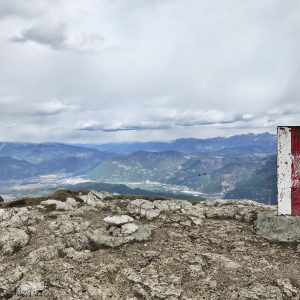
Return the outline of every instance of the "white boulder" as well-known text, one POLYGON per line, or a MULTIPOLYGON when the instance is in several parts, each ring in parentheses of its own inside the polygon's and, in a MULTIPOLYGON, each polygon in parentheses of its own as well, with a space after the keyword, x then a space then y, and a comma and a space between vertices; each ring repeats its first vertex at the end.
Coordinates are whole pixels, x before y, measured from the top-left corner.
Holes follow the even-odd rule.
POLYGON ((127 215, 122 215, 118 216, 117 215, 113 216, 109 216, 103 219, 104 221, 110 225, 120 226, 127 223, 131 223, 134 222, 134 219, 131 217, 127 215))
POLYGON ((35 296, 42 292, 45 288, 44 283, 40 281, 24 281, 26 282, 22 282, 17 289, 17 295, 28 297, 35 296))
POLYGON ((125 223, 127 224, 123 224, 120 228, 119 226, 114 226, 114 225, 109 228, 108 231, 110 234, 116 237, 122 237, 130 235, 137 231, 139 227, 136 224, 132 223, 125 223))
POLYGON ((28 234, 23 230, 18 228, 8 228, 0 230, 0 249, 1 247, 3 253, 8 255, 12 254, 18 250, 18 249, 22 248, 28 244, 29 238, 28 234))
POLYGON ((105 203, 101 200, 105 198, 102 194, 103 193, 99 194, 100 192, 96 194, 96 193, 91 191, 86 195, 81 195, 80 197, 83 201, 84 203, 93 207, 97 207, 101 208, 105 206, 105 203))

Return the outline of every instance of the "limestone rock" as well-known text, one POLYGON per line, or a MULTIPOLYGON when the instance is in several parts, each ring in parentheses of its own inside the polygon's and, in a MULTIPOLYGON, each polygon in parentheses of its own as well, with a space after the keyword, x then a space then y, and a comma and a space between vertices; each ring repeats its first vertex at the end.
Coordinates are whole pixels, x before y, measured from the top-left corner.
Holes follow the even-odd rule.
POLYGON ((105 247, 115 248, 132 241, 135 239, 133 235, 131 235, 124 237, 116 237, 110 236, 103 232, 103 230, 99 229, 92 232, 88 235, 88 237, 92 246, 92 250, 96 250, 105 247))
POLYGON ((26 226, 28 223, 29 219, 29 215, 30 213, 28 209, 24 207, 19 208, 1 209, 0 210, 0 228, 11 227, 19 227, 26 226))
POLYGON ((235 262, 229 258, 223 255, 211 253, 204 253, 200 255, 216 263, 221 264, 223 265, 225 269, 231 269, 235 270, 239 268, 241 266, 236 262, 235 262))
POLYGON ((18 265, 17 266, 8 264, 6 265, 2 265, 0 268, 0 282, 3 284, 14 284, 21 280, 26 272, 28 270, 27 269, 18 265))
POLYGON ((82 262, 89 260, 93 256, 91 252, 88 250, 81 251, 77 251, 73 248, 67 248, 63 251, 65 255, 65 256, 67 259, 71 259, 74 261, 79 263, 82 262))
POLYGON ((99 191, 93 190, 90 192, 93 193, 98 199, 103 200, 110 198, 112 198, 112 194, 108 192, 103 191, 99 191))
POLYGON ((134 219, 131 217, 127 215, 122 215, 118 216, 116 215, 114 216, 109 216, 103 219, 104 221, 110 225, 120 226, 124 224, 134 222, 134 219))
POLYGON ((7 284, 4 284, 0 282, 0 299, 8 299, 12 298, 15 293, 15 287, 11 285, 7 284))
POLYGON ((19 295, 25 297, 30 297, 35 296, 39 294, 43 291, 45 287, 43 282, 36 280, 38 281, 25 281, 21 283, 17 289, 17 295, 19 295))
POLYGON ((154 206, 153 202, 151 202, 147 200, 139 199, 135 199, 137 200, 130 201, 127 208, 130 213, 133 214, 138 215, 142 217, 144 217, 150 220, 154 218, 159 216, 160 212, 160 210, 156 209, 154 206))
POLYGON ((273 212, 275 208, 271 206, 263 205, 254 201, 248 200, 216 200, 212 201, 204 201, 205 206, 204 210, 204 214, 206 218, 222 219, 236 219, 248 223, 252 223, 256 220, 257 214, 261 211, 269 211, 273 212))
POLYGON ((32 264, 36 263, 40 261, 47 261, 59 258, 59 253, 60 247, 51 245, 51 246, 46 247, 42 247, 29 253, 27 260, 32 264))
POLYGON ((48 208, 54 208, 54 210, 65 211, 71 210, 75 209, 77 205, 75 207, 73 201, 64 202, 52 199, 51 199, 40 202, 42 203, 40 204, 48 208))
POLYGON ((239 208, 234 206, 227 206, 223 207, 213 207, 215 208, 210 207, 205 210, 205 215, 207 218, 211 218, 230 219, 234 219, 237 214, 238 214, 239 208))
POLYGON ((77 208, 79 204, 74 198, 67 198, 66 200, 66 204, 70 205, 72 207, 77 208))
POLYGON ((121 232, 123 236, 129 235, 137 231, 138 230, 138 226, 136 224, 132 223, 128 223, 121 226, 121 232))
POLYGON ((294 300, 299 299, 299 294, 297 290, 291 283, 289 279, 278 279, 277 282, 278 285, 282 291, 284 295, 288 299, 294 300))
POLYGON ((71 247, 78 251, 86 250, 91 248, 90 240, 85 232, 79 232, 72 235, 70 235, 64 236, 61 242, 61 243, 65 243, 66 247, 71 247))
POLYGON ((150 228, 144 227, 142 227, 138 229, 133 235, 135 240, 138 241, 147 241, 151 236, 152 232, 150 228))
POLYGON ((90 225, 90 222, 86 221, 83 221, 82 218, 78 217, 77 216, 76 220, 68 218, 69 217, 60 217, 55 221, 53 221, 49 223, 49 227, 54 234, 57 235, 63 235, 70 234, 86 230, 90 225))
POLYGON ((273 300, 282 300, 284 299, 278 287, 270 285, 264 285, 260 283, 256 283, 254 284, 253 284, 249 287, 244 287, 233 293, 231 299, 236 299, 241 300, 248 299, 252 299, 273 300))
POLYGON ((127 223, 120 226, 114 226, 114 225, 109 228, 108 231, 110 234, 116 237, 127 236, 137 231, 138 230, 138 226, 136 224, 132 223, 127 223))
POLYGON ((255 223, 255 227, 258 234, 271 241, 288 242, 300 242, 300 217, 290 216, 277 216, 275 212, 264 211, 266 212, 258 213, 257 219, 255 223))
POLYGON ((85 195, 81 195, 80 197, 84 202, 84 203, 93 207, 101 208, 105 206, 105 204, 102 200, 106 198, 106 193, 103 193, 92 191, 85 195))
POLYGON ((194 203, 178 200, 143 200, 115 199, 112 195, 100 192, 91 191, 85 201, 79 201, 74 198, 68 198, 65 202, 57 201, 35 206, 0 209, 0 298, 16 300, 25 299, 64 299, 68 300, 109 299, 121 300, 126 299, 135 300, 139 299, 194 300, 204 299, 217 300, 271 299, 276 300, 299 299, 300 275, 300 265, 299 254, 296 250, 297 239, 288 238, 284 230, 297 237, 296 229, 299 224, 285 217, 274 220, 276 207, 256 203, 252 201, 229 200, 205 201, 194 203), (107 216, 119 217, 126 215, 126 222, 120 221, 107 223, 102 220, 107 216), (285 224, 280 230, 270 230, 270 221, 285 224), (284 237, 285 243, 274 243, 265 239, 263 232, 278 241, 284 237), (258 215, 258 220, 253 227, 258 215))
POLYGON ((27 245, 27 244, 29 240, 29 236, 28 235, 24 230, 16 228, 8 228, 0 230, 0 248, 2 248, 2 252, 7 255, 12 254, 21 248, 22 248, 27 245))
POLYGON ((142 295, 144 299, 180 299, 181 293, 182 295, 182 290, 173 283, 166 284, 162 284, 159 280, 159 271, 153 267, 150 267, 140 271, 142 272, 137 272, 130 267, 122 270, 122 275, 130 281, 133 288, 137 294, 142 295))
POLYGON ((163 212, 170 212, 175 211, 181 209, 180 201, 158 200, 152 202, 148 200, 140 199, 135 199, 137 200, 130 201, 127 208, 130 213, 144 217, 149 220, 152 220, 157 217, 163 212))

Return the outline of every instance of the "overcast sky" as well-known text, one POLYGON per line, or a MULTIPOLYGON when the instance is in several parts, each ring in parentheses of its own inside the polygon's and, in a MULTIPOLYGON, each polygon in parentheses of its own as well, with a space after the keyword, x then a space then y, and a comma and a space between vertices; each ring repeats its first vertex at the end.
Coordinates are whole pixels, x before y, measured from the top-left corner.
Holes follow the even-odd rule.
POLYGON ((143 140, 168 140, 184 137, 205 137, 252 132, 274 132, 277 125, 300 125, 300 0, 290 0, 107 0, 0 0, 0 140, 87 142, 92 143, 114 141, 143 140))

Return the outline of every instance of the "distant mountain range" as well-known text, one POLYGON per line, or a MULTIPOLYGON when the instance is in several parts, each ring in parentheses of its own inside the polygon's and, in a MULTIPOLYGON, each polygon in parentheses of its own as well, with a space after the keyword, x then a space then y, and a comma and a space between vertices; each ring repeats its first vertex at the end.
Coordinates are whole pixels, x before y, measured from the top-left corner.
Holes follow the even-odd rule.
MULTIPOLYGON (((68 173, 73 176, 78 174, 91 182, 84 185, 104 182, 114 184, 123 184, 156 182, 159 189, 159 184, 170 186, 170 193, 174 192, 171 187, 186 189, 197 192, 206 197, 239 198, 252 199, 267 203, 276 203, 276 136, 268 133, 262 134, 251 134, 205 139, 181 139, 169 142, 122 143, 73 145, 58 143, 0 143, 0 181, 15 180, 20 180, 47 174, 68 173)), ((147 188, 147 183, 143 188, 147 188)))
POLYGON ((40 174, 40 172, 39 168, 35 165, 24 160, 20 160, 12 158, 13 157, 3 156, 5 157, 0 157, 0 180, 15 179, 22 179, 36 176, 40 174))
POLYGON ((263 164, 254 171, 248 179, 239 181, 235 186, 233 190, 227 192, 225 198, 238 199, 253 199, 260 202, 271 204, 277 204, 277 164, 276 155, 271 155, 265 159, 263 164))
POLYGON ((138 151, 160 152, 171 151, 176 151, 186 153, 196 153, 219 152, 223 154, 258 153, 267 153, 271 154, 276 152, 276 135, 270 134, 271 133, 255 134, 251 133, 249 134, 238 135, 227 137, 219 137, 204 139, 186 138, 168 142, 147 142, 113 143, 103 144, 99 145, 95 144, 85 144, 79 145, 106 152, 110 152, 120 154, 129 154, 138 151))
POLYGON ((207 195, 211 194, 218 195, 223 198, 246 198, 264 200, 269 203, 272 202, 273 197, 276 193, 276 177, 276 164, 271 163, 275 160, 275 155, 251 155, 247 154, 235 155, 208 154, 188 155, 178 152, 151 152, 139 151, 126 156, 115 156, 105 161, 87 175, 94 180, 114 182, 117 183, 123 182, 124 183, 146 181, 151 181, 174 185, 184 186, 207 195), (269 180, 270 176, 275 185, 271 185, 272 189, 270 191, 270 183, 266 186, 263 184, 269 180))
MULTIPOLYGON (((28 172, 24 173, 24 179, 27 173, 29 178, 34 170, 34 174, 63 173, 84 174, 96 167, 104 160, 112 156, 112 154, 89 148, 58 143, 43 143, 39 144, 18 142, 16 143, 8 142, 10 143, 0 142, 0 157, 10 157, 15 159, 14 164, 21 164, 21 161, 26 161, 31 164, 27 164, 28 172)), ((3 175, 2 180, 19 177, 18 170, 11 167, 11 171, 7 173, 6 179, 3 175)), ((10 166, 7 164, 6 168, 10 166)))

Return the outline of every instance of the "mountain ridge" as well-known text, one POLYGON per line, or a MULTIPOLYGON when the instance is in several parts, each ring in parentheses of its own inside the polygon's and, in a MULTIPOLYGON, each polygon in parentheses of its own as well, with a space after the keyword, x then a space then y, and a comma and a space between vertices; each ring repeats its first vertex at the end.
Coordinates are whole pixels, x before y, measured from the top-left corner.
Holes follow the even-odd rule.
MULTIPOLYGON (((114 150, 115 152, 102 151, 98 149, 87 148, 86 145, 73 145, 52 142, 46 143, 11 142, 5 143, 0 143, 0 157, 8 156, 14 159, 28 162, 23 171, 18 176, 19 169, 14 168, 12 163, 10 172, 2 173, 1 181, 7 180, 29 178, 33 176, 57 174, 72 176, 84 176, 78 182, 90 181, 89 185, 93 186, 93 181, 105 183, 127 184, 132 188, 149 189, 154 192, 176 192, 180 191, 189 192, 206 197, 241 197, 247 191, 250 199, 270 202, 274 201, 275 190, 274 186, 276 171, 274 164, 269 164, 269 170, 263 168, 269 156, 275 155, 276 149, 276 136, 268 133, 262 134, 246 134, 227 137, 217 137, 208 139, 182 138, 168 142, 120 143, 113 144, 114 149, 107 149, 108 144, 96 146, 106 148, 101 150, 114 150), (260 190, 261 196, 252 192, 242 181, 251 183, 254 190, 260 190), (267 185, 266 189, 259 183, 258 178, 267 185), (254 174, 261 169, 260 174, 254 174)), ((32 190, 30 183, 22 183, 23 188, 32 190)), ((56 186, 52 181, 48 181, 52 190, 56 186)), ((62 186, 61 180, 57 182, 57 188, 62 186)), ((36 185, 38 180, 44 180, 38 178, 32 181, 36 185)), ((18 160, 14 163, 22 164, 18 160)), ((6 165, 7 170, 10 165, 6 165)))
MULTIPOLYGON (((166 142, 159 141, 141 142, 123 142, 117 143, 95 144, 78 144, 80 145, 104 151, 120 154, 129 154, 141 150, 153 152, 158 152, 171 150, 190 153, 196 152, 219 151, 224 147, 232 148, 232 146, 237 146, 237 143, 242 144, 238 146, 250 147, 261 142, 259 145, 260 149, 256 149, 270 152, 275 152, 276 148, 276 135, 273 134, 267 133, 256 134, 252 133, 237 135, 226 137, 216 137, 204 139, 192 138, 182 138, 173 140, 166 142), (218 148, 208 148, 221 144, 218 148), (248 143, 245 145, 245 141, 248 143)), ((254 151, 249 147, 248 152, 254 151)))

